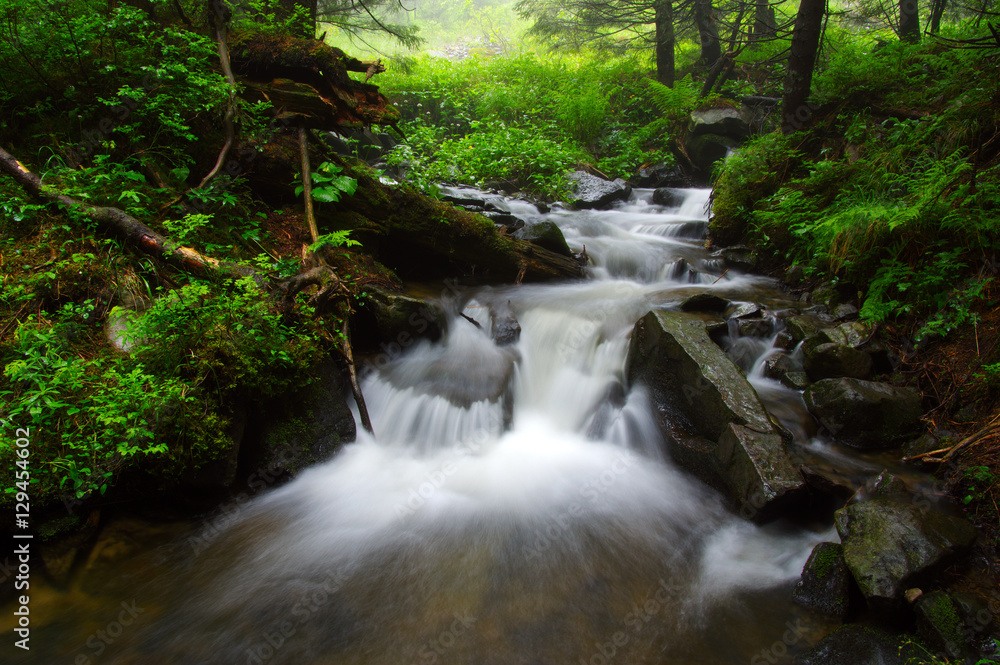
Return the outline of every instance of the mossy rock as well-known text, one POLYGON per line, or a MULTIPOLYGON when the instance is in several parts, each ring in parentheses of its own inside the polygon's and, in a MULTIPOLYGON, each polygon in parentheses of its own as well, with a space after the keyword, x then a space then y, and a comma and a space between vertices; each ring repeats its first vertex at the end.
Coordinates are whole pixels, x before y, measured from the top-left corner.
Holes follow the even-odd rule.
POLYGON ((850 610, 850 601, 853 581, 844 559, 843 548, 840 543, 819 543, 813 550, 803 570, 802 576, 793 592, 793 600, 799 605, 841 620, 846 618, 850 610))
POLYGON ((832 436, 849 445, 860 448, 887 448, 900 443, 916 434, 920 427, 920 418, 923 412, 920 395, 912 389, 895 387, 889 384, 850 378, 830 378, 815 382, 806 389, 804 395, 805 402, 810 411, 832 436))

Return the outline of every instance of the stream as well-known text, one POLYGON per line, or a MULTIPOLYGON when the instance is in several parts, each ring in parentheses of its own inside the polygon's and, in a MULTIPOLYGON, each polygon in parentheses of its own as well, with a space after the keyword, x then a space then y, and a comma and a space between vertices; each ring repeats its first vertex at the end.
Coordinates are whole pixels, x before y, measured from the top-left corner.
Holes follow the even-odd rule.
MULTIPOLYGON (((709 290, 735 302, 765 303, 774 311, 792 305, 770 280, 732 270, 702 249, 709 190, 683 190, 684 204, 670 209, 651 203, 651 190, 639 190, 609 211, 539 211, 528 203, 508 201, 512 213, 531 221, 556 221, 574 252, 587 248, 589 279, 572 283, 471 288, 447 293, 441 304, 451 314, 444 337, 435 344, 424 340, 365 375, 363 387, 377 437, 362 432, 330 460, 235 510, 222 527, 193 541, 188 524, 161 531, 124 564, 96 564, 69 591, 37 590, 30 659, 0 647, 2 662, 199 665, 203 664, 392 665, 451 663, 605 665, 609 663, 690 664, 777 663, 819 639, 830 627, 790 602, 791 591, 814 544, 838 539, 833 527, 778 521, 759 527, 728 511, 719 495, 671 463, 647 391, 626 381, 629 340, 635 322, 652 308, 674 308, 687 296, 709 290), (522 327, 518 341, 501 347, 491 338, 491 313, 511 313, 522 327)), ((771 341, 732 334, 727 345, 773 414, 794 434, 792 457, 815 455, 818 448, 799 394, 763 377, 759 368, 771 341)))

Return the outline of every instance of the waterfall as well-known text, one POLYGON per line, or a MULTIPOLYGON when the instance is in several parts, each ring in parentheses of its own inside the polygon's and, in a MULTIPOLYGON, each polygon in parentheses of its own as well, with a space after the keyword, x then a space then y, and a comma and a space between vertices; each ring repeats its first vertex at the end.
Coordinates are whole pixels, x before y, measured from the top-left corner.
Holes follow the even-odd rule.
POLYGON ((728 513, 718 495, 673 464, 666 453, 646 389, 626 381, 630 332, 649 308, 674 305, 694 289, 750 299, 767 281, 731 271, 727 276, 700 246, 707 222, 707 190, 684 190, 683 204, 675 209, 654 205, 649 190, 637 190, 632 200, 606 211, 540 213, 527 203, 508 206, 516 215, 557 222, 574 251, 588 251, 590 279, 578 283, 473 288, 454 301, 444 337, 436 343, 423 341, 363 376, 363 387, 377 436, 363 433, 330 461, 307 470, 292 482, 248 504, 195 556, 180 555, 143 591, 153 609, 147 628, 127 635, 115 645, 110 662, 358 664, 457 663, 744 663, 762 646, 780 639, 792 611, 787 596, 813 545, 831 537, 786 525, 756 526, 728 513), (520 339, 500 347, 491 338, 490 311, 509 311, 521 323, 520 339))

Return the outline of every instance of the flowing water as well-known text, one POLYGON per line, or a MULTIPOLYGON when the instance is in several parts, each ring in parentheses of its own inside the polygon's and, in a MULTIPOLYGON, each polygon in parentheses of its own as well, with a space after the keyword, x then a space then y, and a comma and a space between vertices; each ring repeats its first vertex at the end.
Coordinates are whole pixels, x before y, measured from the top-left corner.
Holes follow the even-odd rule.
MULTIPOLYGON (((710 290, 736 301, 781 300, 766 280, 729 271, 701 248, 708 190, 687 190, 684 205, 671 210, 649 203, 650 190, 638 190, 631 201, 606 212, 550 212, 575 251, 587 250, 590 280, 564 284, 450 290, 442 304, 452 312, 445 336, 436 343, 423 342, 369 372, 362 382, 377 437, 362 434, 333 459, 239 509, 196 539, 179 538, 69 593, 48 592, 38 619, 34 661, 175 665, 257 663, 405 665, 409 663, 746 663, 761 655, 777 658, 807 641, 814 626, 789 603, 790 591, 813 545, 836 534, 782 523, 758 527, 728 513, 719 496, 670 463, 645 390, 626 381, 627 352, 632 325, 652 307, 670 307, 692 293, 710 290), (515 343, 499 347, 490 336, 491 320, 499 312, 515 316, 523 331, 515 343), (137 617, 124 625, 121 602, 131 603, 137 617)), ((796 399, 749 368, 751 377, 769 405, 796 399)), ((533 206, 511 202, 512 212, 530 219, 542 217, 533 206)), ((754 363, 767 350, 752 351, 754 363)))

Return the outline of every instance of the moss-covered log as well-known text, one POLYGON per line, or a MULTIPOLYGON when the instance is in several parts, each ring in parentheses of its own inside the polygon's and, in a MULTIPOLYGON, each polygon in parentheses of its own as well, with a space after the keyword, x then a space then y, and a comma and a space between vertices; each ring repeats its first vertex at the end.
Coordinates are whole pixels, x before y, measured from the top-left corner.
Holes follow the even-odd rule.
POLYGON ((338 203, 337 226, 355 229, 354 236, 376 252, 381 261, 402 276, 413 278, 438 277, 463 273, 491 281, 571 279, 582 277, 581 263, 573 258, 561 255, 528 242, 505 235, 488 219, 425 196, 408 186, 386 186, 365 172, 358 171, 351 174, 360 181, 356 194, 338 203))
POLYGON ((314 39, 302 39, 268 33, 237 33, 230 36, 230 56, 233 70, 245 84, 249 98, 270 100, 280 115, 302 115, 308 126, 320 129, 332 129, 346 125, 394 125, 400 118, 399 113, 378 90, 377 86, 352 80, 347 72, 376 73, 384 69, 380 63, 364 62, 348 56, 341 50, 314 39))

